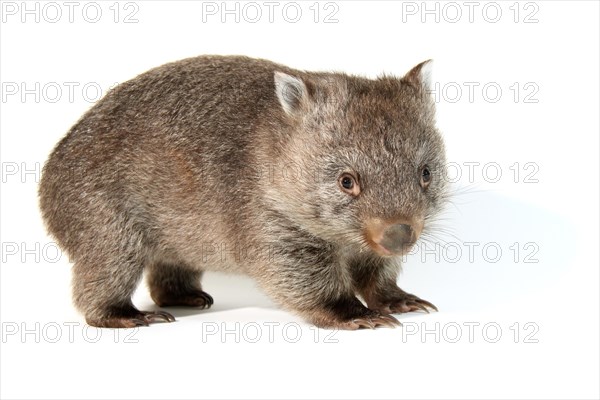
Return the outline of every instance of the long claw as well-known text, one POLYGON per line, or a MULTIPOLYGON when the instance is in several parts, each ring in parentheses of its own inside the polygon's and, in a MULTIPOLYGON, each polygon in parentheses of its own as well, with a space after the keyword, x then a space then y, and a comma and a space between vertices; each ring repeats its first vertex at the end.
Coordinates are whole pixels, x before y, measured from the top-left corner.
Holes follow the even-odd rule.
POLYGON ((375 326, 371 320, 372 319, 362 318, 357 318, 352 321, 358 325, 358 326, 364 328, 373 329, 376 327, 375 326))
MULTIPOLYGON (((438 311, 437 307, 428 301, 422 299, 414 295, 406 293, 402 293, 401 295, 395 298, 391 299, 390 303, 387 303, 386 308, 390 308, 393 313, 403 313, 415 311, 423 311, 430 314, 430 310, 438 311)), ((378 309, 381 311, 381 308, 378 309)))
POLYGON ((418 308, 418 310, 422 310, 426 312, 426 313, 430 313, 430 312, 425 305, 417 301, 412 301, 408 303, 409 307, 416 307, 415 312, 418 308))
POLYGON ((175 317, 169 313, 162 311, 158 311, 156 312, 143 312, 144 317, 143 317, 146 324, 147 325, 150 323, 159 321, 161 320, 167 322, 173 322, 175 321, 175 317))
POLYGON ((433 310, 437 312, 439 312, 438 308, 436 306, 429 302, 424 300, 421 300, 426 306, 433 310))
POLYGON ((203 308, 208 308, 213 305, 214 301, 212 297, 212 296, 205 292, 203 292, 201 296, 203 298, 204 298, 206 304, 205 305, 203 308))
POLYGON ((378 322, 383 326, 391 328, 395 328, 397 326, 401 326, 401 324, 396 318, 389 315, 381 315, 378 319, 377 323, 378 322))

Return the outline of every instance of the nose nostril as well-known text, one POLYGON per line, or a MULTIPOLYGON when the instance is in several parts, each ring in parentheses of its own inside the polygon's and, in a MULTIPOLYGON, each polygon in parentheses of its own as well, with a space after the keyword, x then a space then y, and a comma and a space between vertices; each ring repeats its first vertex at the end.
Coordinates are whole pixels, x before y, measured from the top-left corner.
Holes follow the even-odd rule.
POLYGON ((379 244, 388 250, 394 253, 399 253, 405 250, 407 246, 413 245, 414 239, 414 231, 410 225, 404 224, 396 224, 389 227, 384 231, 382 239, 379 244))
POLYGON ((410 225, 402 224, 398 224, 400 225, 395 225, 402 235, 409 238, 412 236, 413 231, 410 225))

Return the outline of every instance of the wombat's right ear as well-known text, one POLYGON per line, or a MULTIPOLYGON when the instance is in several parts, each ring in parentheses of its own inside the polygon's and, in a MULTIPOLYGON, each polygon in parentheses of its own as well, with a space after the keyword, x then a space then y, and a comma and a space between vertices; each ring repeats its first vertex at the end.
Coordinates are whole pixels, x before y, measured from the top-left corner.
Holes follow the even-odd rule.
POLYGON ((300 79, 282 72, 276 71, 274 74, 275 88, 277 97, 284 111, 289 115, 294 115, 299 109, 302 103, 307 100, 308 94, 307 88, 304 82, 300 79))
POLYGON ((432 68, 433 60, 430 59, 421 63, 414 67, 405 75, 403 79, 411 84, 417 88, 421 88, 427 93, 431 92, 432 88, 432 68))

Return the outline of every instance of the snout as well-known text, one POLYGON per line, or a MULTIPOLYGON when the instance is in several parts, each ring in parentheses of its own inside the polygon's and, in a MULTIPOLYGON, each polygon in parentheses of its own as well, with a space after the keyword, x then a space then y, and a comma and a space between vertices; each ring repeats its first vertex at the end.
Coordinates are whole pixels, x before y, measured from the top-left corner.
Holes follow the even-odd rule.
POLYGON ((394 256, 406 254, 410 250, 417 240, 422 229, 423 225, 422 220, 414 220, 404 219, 400 221, 387 222, 376 219, 370 221, 367 225, 367 242, 370 244, 374 251, 383 256, 394 256))
POLYGON ((404 224, 395 224, 384 230, 382 238, 378 244, 393 254, 402 253, 407 247, 410 248, 416 240, 416 236, 414 231, 410 225, 404 224))

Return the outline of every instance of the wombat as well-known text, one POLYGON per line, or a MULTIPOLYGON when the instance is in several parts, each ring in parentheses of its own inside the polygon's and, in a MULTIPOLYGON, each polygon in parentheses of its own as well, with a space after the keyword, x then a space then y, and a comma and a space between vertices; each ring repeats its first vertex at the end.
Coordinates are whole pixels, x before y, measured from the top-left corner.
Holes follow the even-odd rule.
POLYGON ((131 327, 176 319, 165 311, 139 311, 130 300, 145 271, 152 299, 160 307, 175 306, 210 307, 214 301, 199 283, 205 269, 250 275, 274 301, 322 328, 351 329, 398 325, 398 320, 389 314, 431 309, 438 310, 432 304, 400 289, 396 284, 402 255, 408 252, 446 201, 445 183, 439 172, 445 161, 444 141, 435 126, 435 105, 430 93, 429 60, 418 65, 401 78, 385 75, 372 79, 337 73, 299 71, 269 61, 239 56, 200 56, 162 65, 115 87, 74 125, 56 147, 45 164, 39 190, 41 212, 48 229, 73 262, 73 300, 90 325, 101 327, 131 327))

